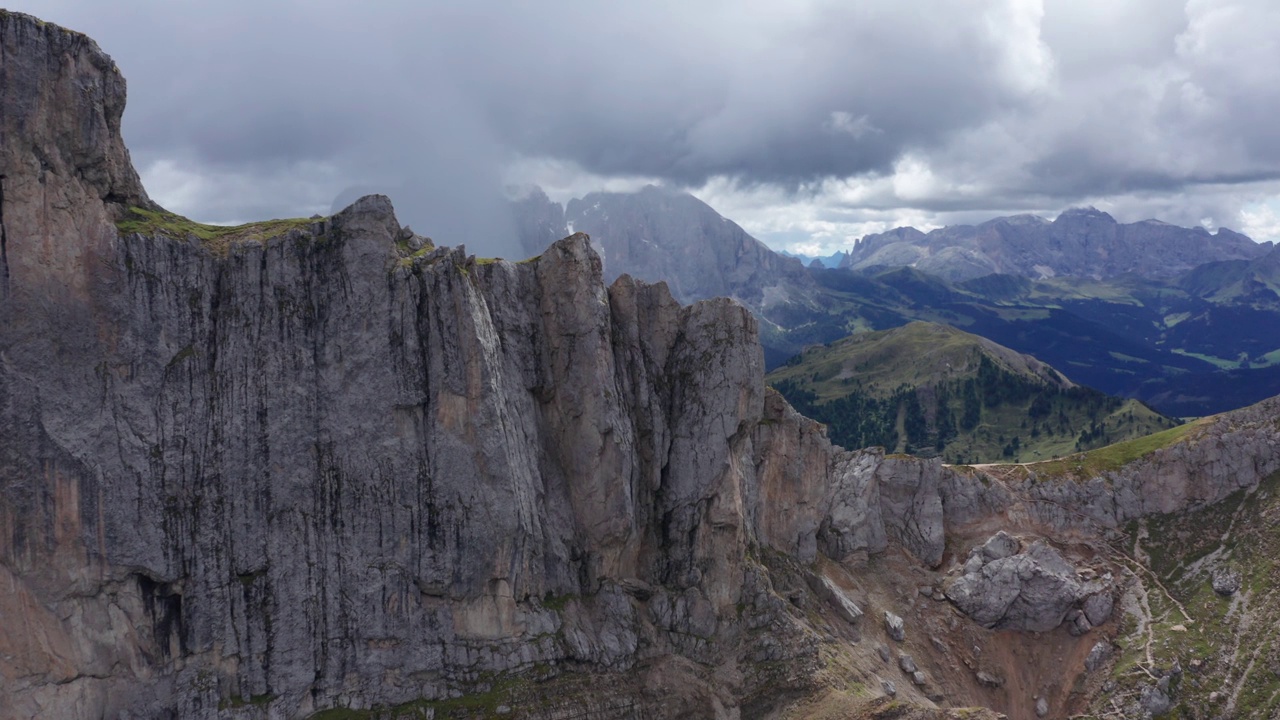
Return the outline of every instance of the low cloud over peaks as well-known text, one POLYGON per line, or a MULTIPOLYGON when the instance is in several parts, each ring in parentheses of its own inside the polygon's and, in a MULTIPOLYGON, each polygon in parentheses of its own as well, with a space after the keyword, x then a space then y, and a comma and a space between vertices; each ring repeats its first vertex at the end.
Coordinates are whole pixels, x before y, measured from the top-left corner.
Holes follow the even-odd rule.
POLYGON ((1092 0, 947 0, 914 5, 894 1, 600 4, 582 1, 462 3, 230 2, 207 6, 130 0, 108 6, 86 0, 33 0, 14 7, 91 34, 116 60, 131 83, 125 135, 152 194, 182 212, 212 222, 325 212, 338 193, 353 186, 404 187, 396 206, 419 230, 447 243, 504 233, 491 208, 512 169, 547 168, 549 183, 578 187, 659 181, 690 188, 765 238, 799 237, 833 248, 873 226, 912 219, 936 225, 1022 210, 1053 214, 1070 205, 1095 204, 1128 221, 1157 214, 1172 222, 1241 226, 1280 196, 1280 140, 1271 128, 1280 109, 1278 7, 1267 0, 1101 2, 1092 0))

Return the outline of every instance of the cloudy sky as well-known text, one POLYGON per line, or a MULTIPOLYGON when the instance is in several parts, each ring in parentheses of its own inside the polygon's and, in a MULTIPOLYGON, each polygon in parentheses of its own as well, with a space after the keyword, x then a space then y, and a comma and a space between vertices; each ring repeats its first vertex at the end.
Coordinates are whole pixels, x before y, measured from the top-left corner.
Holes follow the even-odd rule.
POLYGON ((1153 217, 1184 225, 1227 226, 1260 239, 1280 240, 1280 6, 1273 0, 777 0, 468 2, 229 0, 213 3, 130 0, 10 0, 9 6, 90 34, 115 59, 130 83, 125 136, 151 195, 172 209, 209 223, 328 213, 336 201, 373 189, 388 191, 418 232, 476 247, 511 233, 501 202, 502 187, 537 182, 557 201, 597 189, 629 189, 653 181, 688 189, 771 245, 813 253, 835 251, 863 235, 906 223, 925 228, 1024 211, 1053 216, 1069 206, 1094 205, 1127 222, 1153 217))

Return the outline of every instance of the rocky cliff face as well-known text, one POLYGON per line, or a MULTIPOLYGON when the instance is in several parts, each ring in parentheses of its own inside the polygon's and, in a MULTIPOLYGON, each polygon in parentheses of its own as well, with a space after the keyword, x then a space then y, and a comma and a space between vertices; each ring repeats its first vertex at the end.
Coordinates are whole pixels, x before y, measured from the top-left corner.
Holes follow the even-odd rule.
MULTIPOLYGON (((20 716, 302 716, 334 706, 368 709, 492 688, 499 677, 625 670, 643 661, 680 680, 672 690, 634 687, 596 709, 599 717, 725 713, 744 702, 740 653, 780 661, 813 656, 800 625, 783 612, 760 563, 751 561, 762 455, 756 446, 765 400, 755 322, 743 306, 721 299, 682 308, 665 289, 623 278, 606 289, 600 260, 583 234, 567 238, 530 263, 483 263, 405 234, 385 198, 368 197, 331 218, 206 243, 162 215, 141 234, 113 221, 150 208, 118 138, 124 86, 109 59, 85 38, 25 16, 5 13, 5 69, 31 82, 6 84, 3 217, 6 282, 0 308, 0 541, 8 631, 3 664, 5 713, 20 716), (743 636, 773 623, 780 626, 757 642, 743 636), (699 674, 719 666, 729 674, 713 683, 699 674), (665 670, 674 656, 699 664, 665 670)), ((813 527, 779 545, 814 547, 813 527)))
MULTIPOLYGON (((1014 532, 1081 538, 1143 514, 1208 503, 1275 470, 1274 406, 1227 418, 1148 458, 1085 482, 1029 474, 1019 479, 831 446, 822 430, 765 388, 756 322, 743 306, 723 298, 682 307, 665 288, 622 277, 607 287, 600 259, 583 234, 563 239, 530 262, 483 261, 428 243, 401 228, 386 198, 369 196, 323 221, 266 224, 202 241, 187 222, 113 222, 149 207, 116 134, 124 87, 110 62, 89 40, 27 17, 3 12, 4 70, 29 67, 35 82, 5 84, 2 219, 6 281, 0 301, 0 701, 3 717, 284 718, 511 715, 537 718, 767 717, 857 705, 888 693, 919 704, 991 704, 1017 712, 1033 700, 1015 675, 1035 663, 968 658, 976 643, 1020 643, 918 604, 908 576, 940 587, 957 562, 947 551, 998 521, 1014 532), (68 138, 69 127, 92 131, 102 122, 100 144, 68 138), (886 630, 867 618, 907 618, 886 630)), ((1084 654, 1095 640, 1062 636, 1060 646, 1084 654)), ((1065 714, 1067 692, 1037 690, 1065 714)))
POLYGON ((1153 220, 1127 224, 1117 223, 1109 214, 1089 208, 1068 209, 1052 222, 1030 215, 999 218, 974 226, 951 226, 925 233, 907 227, 865 237, 842 261, 842 268, 908 265, 949 280, 963 280, 999 273, 1038 278, 1058 276, 1109 277, 1132 273, 1148 278, 1172 278, 1206 262, 1258 258, 1270 250, 1270 243, 1261 245, 1225 228, 1212 235, 1202 228, 1183 228, 1153 220))

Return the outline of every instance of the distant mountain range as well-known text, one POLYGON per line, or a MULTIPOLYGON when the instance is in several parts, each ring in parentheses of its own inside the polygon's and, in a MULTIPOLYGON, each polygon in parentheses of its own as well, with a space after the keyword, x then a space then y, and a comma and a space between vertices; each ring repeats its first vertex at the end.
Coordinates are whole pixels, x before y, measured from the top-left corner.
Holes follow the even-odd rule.
POLYGON ((1151 221, 1122 225, 1105 213, 1090 209, 1069 210, 1053 221, 1023 215, 923 233, 907 227, 867 237, 842 259, 843 268, 814 268, 773 251, 690 194, 650 186, 636 193, 594 193, 561 206, 536 189, 514 204, 522 245, 530 256, 571 231, 587 232, 603 256, 608 280, 624 274, 650 281, 665 281, 682 303, 717 295, 735 297, 757 314, 768 367, 777 368, 806 347, 836 341, 853 333, 894 328, 917 319, 951 325, 1052 364, 1075 381, 1113 395, 1140 399, 1169 416, 1198 416, 1243 406, 1280 392, 1280 250, 1225 229, 1216 233, 1151 221))
POLYGON ((1177 277, 1208 261, 1249 261, 1268 253, 1271 243, 1258 244, 1243 235, 1224 228, 1213 235, 1203 228, 1184 228, 1153 220, 1121 225, 1109 214, 1090 208, 1067 209, 1052 222, 1038 216, 1024 215, 997 218, 978 225, 949 226, 926 233, 907 227, 865 237, 846 254, 839 267, 854 269, 908 266, 955 282, 997 273, 1039 279, 1064 276, 1100 279, 1134 273, 1149 280, 1177 277))
POLYGON ((824 256, 811 256, 799 253, 795 253, 784 250, 778 250, 779 254, 799 260, 807 267, 811 269, 834 268, 838 268, 846 257, 846 252, 840 251, 824 256))

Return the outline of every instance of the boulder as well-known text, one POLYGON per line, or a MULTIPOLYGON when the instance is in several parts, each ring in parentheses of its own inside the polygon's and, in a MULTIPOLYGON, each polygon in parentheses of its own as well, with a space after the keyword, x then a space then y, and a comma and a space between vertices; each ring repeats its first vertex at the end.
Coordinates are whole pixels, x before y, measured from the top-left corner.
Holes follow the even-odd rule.
POLYGON ((904 620, 899 616, 888 611, 885 611, 885 625, 886 631, 890 637, 897 642, 901 642, 905 640, 905 631, 904 620))
POLYGON ((842 619, 851 624, 857 625, 863 616, 863 611, 845 593, 842 589, 826 576, 810 576, 809 584, 816 594, 825 600, 836 612, 842 619))
POLYGON ((968 575, 975 574, 981 571, 986 561, 980 553, 972 553, 966 561, 963 567, 963 574, 968 575))
POLYGON ((898 663, 901 670, 908 675, 912 674, 918 671, 918 668, 911 655, 904 654, 899 657, 898 663))
POLYGON ((1085 660, 1085 669, 1091 672, 1096 670, 1104 664, 1110 655, 1110 645, 1104 641, 1098 641, 1091 649, 1085 660))
POLYGON ((966 573, 953 582, 946 592, 948 599, 967 616, 987 628, 1041 631, 1051 630, 1061 624, 1070 610, 1086 596, 1091 588, 1077 580, 1074 568, 1051 546, 1038 540, 1023 552, 986 562, 977 572, 969 572, 966 563, 966 573))
POLYGON ((1003 531, 999 531, 994 535, 978 550, 986 561, 999 560, 1017 554, 1021 548, 1021 542, 1016 538, 1003 531))
POLYGON ((1110 593, 1104 592, 1092 595, 1085 599, 1082 608, 1085 615, 1092 626, 1098 626, 1110 619, 1114 602, 1110 593))
POLYGON ((1092 629, 1092 625, 1083 611, 1079 609, 1073 609, 1066 615, 1066 623, 1068 631, 1072 636, 1081 636, 1088 632, 1092 629))
POLYGON ((979 671, 975 677, 979 684, 985 687, 994 688, 1002 686, 1004 682, 1002 678, 995 676, 984 671, 979 671))
POLYGON ((1239 571, 1229 567, 1224 567, 1215 568, 1211 575, 1211 584, 1215 592, 1223 596, 1230 596, 1239 590, 1242 584, 1242 576, 1239 571))
POLYGON ((1172 707, 1172 702, 1166 692, 1155 686, 1149 686, 1144 689, 1139 702, 1139 708, 1145 717, 1159 717, 1168 712, 1172 707))

